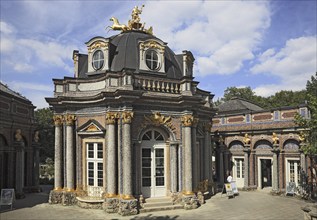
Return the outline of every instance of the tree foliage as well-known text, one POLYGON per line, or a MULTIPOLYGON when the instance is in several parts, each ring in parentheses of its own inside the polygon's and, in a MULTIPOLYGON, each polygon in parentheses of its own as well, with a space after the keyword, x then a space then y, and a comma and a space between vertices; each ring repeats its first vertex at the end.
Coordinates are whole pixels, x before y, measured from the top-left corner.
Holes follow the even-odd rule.
POLYGON ((244 99, 258 105, 263 108, 265 109, 269 109, 287 106, 297 106, 303 103, 305 99, 306 95, 306 91, 305 90, 299 91, 287 91, 283 90, 276 93, 275 94, 268 97, 264 97, 256 95, 254 91, 252 90, 250 86, 242 88, 232 87, 228 87, 224 92, 224 97, 220 99, 218 99, 215 103, 216 106, 227 101, 228 101, 234 97, 236 97, 244 99))
POLYGON ((300 126, 307 129, 304 132, 306 142, 306 146, 304 147, 303 148, 304 153, 308 155, 317 155, 317 72, 316 75, 311 77, 311 81, 308 81, 306 87, 306 97, 308 108, 310 111, 310 118, 307 118, 303 117, 299 114, 298 113, 295 117, 295 123, 300 126))
POLYGON ((54 158, 54 132, 53 115, 53 111, 48 108, 44 108, 40 109, 35 110, 35 118, 38 124, 38 128, 40 135, 41 150, 40 151, 40 158, 41 162, 45 162, 47 158, 54 158))

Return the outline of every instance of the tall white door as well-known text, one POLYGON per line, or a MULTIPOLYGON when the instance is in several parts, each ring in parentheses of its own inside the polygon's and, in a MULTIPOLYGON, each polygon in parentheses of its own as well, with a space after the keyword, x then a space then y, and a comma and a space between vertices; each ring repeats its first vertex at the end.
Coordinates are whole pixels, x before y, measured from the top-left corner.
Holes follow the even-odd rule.
POLYGON ((233 171, 233 180, 237 181, 236 182, 237 187, 242 188, 244 185, 244 158, 233 158, 234 162, 233 171))
POLYGON ((141 153, 142 163, 142 171, 141 169, 142 177, 142 188, 141 188, 143 196, 147 198, 152 197, 160 197, 166 195, 166 183, 165 172, 166 174, 165 165, 165 143, 161 141, 156 140, 155 137, 157 137, 157 131, 153 132, 151 140, 147 140, 142 142, 142 149, 141 153))
POLYGON ((298 160, 287 160, 287 182, 293 182, 298 186, 300 179, 300 161, 298 160))

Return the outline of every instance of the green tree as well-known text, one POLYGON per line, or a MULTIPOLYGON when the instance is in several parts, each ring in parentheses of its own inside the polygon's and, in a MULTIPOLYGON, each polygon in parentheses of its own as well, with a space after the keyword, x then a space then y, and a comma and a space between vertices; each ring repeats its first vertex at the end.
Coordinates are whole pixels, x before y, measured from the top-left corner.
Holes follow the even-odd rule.
POLYGON ((284 90, 277 92, 273 95, 267 98, 268 105, 270 108, 274 108, 286 106, 298 106, 299 104, 303 104, 305 100, 306 92, 305 90, 299 91, 289 91, 284 90))
POLYGON ((45 162, 48 157, 49 158, 54 158, 54 133, 53 112, 48 108, 43 108, 35 111, 35 117, 38 124, 38 128, 40 135, 41 150, 40 151, 40 162, 46 163, 45 162))
POLYGON ((309 181, 311 193, 310 192, 311 198, 315 198, 316 195, 313 183, 313 179, 317 179, 313 171, 317 169, 316 163, 317 155, 317 72, 316 75, 311 77, 311 81, 308 81, 306 87, 306 97, 308 108, 310 111, 310 118, 305 118, 299 114, 295 115, 295 123, 301 127, 306 128, 302 133, 304 145, 303 144, 301 148, 306 155, 310 158, 311 164, 309 168, 310 172, 310 181, 309 181))

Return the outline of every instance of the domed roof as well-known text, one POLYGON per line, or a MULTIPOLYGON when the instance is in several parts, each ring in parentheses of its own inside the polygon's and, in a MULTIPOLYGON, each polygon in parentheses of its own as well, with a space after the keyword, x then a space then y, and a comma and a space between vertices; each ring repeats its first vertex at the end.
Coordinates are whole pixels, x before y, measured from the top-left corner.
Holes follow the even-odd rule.
MULTIPOLYGON (((109 67, 110 71, 118 72, 124 69, 129 69, 134 71, 134 73, 156 73, 152 71, 139 70, 139 61, 140 57, 139 46, 140 42, 143 42, 149 40, 153 40, 164 43, 163 41, 150 34, 140 31, 134 31, 126 31, 119 34, 113 36, 109 38, 109 67)), ((165 46, 164 52, 165 68, 166 78, 176 78, 178 79, 182 77, 182 55, 176 55, 169 47, 165 46)))

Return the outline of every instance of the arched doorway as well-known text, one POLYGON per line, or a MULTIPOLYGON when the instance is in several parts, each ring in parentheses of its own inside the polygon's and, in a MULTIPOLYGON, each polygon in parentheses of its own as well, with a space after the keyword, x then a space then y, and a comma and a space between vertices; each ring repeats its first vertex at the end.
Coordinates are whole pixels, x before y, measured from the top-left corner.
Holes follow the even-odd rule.
POLYGON ((273 169, 273 155, 271 151, 272 147, 270 142, 266 140, 261 140, 255 143, 255 147, 257 159, 257 168, 258 176, 257 174, 258 184, 258 188, 261 189, 266 188, 270 188, 272 187, 273 169))
POLYGON ((142 137, 141 152, 141 161, 142 159, 141 166, 141 189, 142 193, 145 198, 154 197, 158 197, 165 196, 166 194, 166 146, 165 142, 164 137, 159 131, 155 130, 146 131, 142 137))
POLYGON ((233 180, 237 181, 236 182, 237 187, 242 188, 244 185, 244 165, 245 167, 244 155, 243 148, 244 150, 243 144, 239 141, 234 141, 230 143, 229 147, 230 153, 232 156, 231 161, 232 159, 232 172, 233 180))

